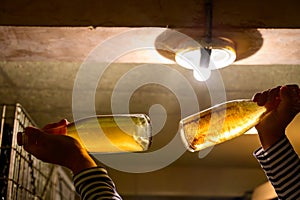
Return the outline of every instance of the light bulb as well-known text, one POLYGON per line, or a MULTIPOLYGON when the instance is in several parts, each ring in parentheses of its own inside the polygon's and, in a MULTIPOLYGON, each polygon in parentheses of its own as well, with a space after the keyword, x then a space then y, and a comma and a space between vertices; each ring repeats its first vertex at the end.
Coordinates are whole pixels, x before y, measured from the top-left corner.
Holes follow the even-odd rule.
POLYGON ((210 70, 206 68, 200 67, 201 68, 194 69, 193 72, 194 78, 198 81, 207 81, 205 80, 209 79, 210 75, 211 75, 211 71, 210 70))

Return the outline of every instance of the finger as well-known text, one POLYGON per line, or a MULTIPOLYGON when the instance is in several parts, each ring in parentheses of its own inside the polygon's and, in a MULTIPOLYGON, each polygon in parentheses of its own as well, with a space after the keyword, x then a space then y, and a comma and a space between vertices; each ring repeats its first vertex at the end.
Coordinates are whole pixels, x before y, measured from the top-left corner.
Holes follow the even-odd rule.
POLYGON ((296 87, 294 87, 290 92, 290 99, 292 103, 291 102, 292 106, 292 109, 294 112, 296 114, 300 112, 300 89, 296 87))
POLYGON ((287 86, 282 86, 280 89, 280 98, 285 102, 293 102, 293 100, 297 100, 299 97, 299 89, 297 85, 285 85, 287 86))
POLYGON ((285 87, 288 87, 290 89, 299 90, 299 86, 296 84, 288 84, 290 85, 285 85, 285 87))
POLYGON ((22 141, 24 146, 28 145, 32 145, 37 143, 40 136, 40 130, 34 127, 26 127, 22 135, 22 141))
POLYGON ((43 126, 43 130, 46 130, 54 128, 58 128, 62 126, 66 126, 68 123, 69 122, 65 119, 62 119, 62 120, 56 123, 52 123, 47 125, 44 127, 43 126))
POLYGON ((44 131, 50 134, 52 134, 65 135, 67 130, 67 125, 69 122, 65 119, 61 120, 60 122, 47 125, 43 128, 44 131))
POLYGON ((258 102, 259 97, 261 94, 262 93, 258 93, 254 94, 254 96, 252 98, 253 103, 254 102, 258 102))
POLYGON ((281 107, 289 112, 290 116, 295 116, 299 113, 300 109, 299 110, 300 104, 299 87, 296 85, 284 85, 286 86, 282 86, 280 90, 280 97, 282 102, 281 107))
POLYGON ((280 94, 280 90, 281 86, 279 86, 277 87, 272 89, 268 91, 268 101, 273 101, 277 99, 278 97, 279 99, 280 94))
POLYGON ((280 99, 280 90, 281 86, 278 86, 278 87, 270 89, 269 91, 268 89, 267 97, 267 101, 266 101, 264 106, 268 109, 266 110, 272 110, 278 106, 281 100, 280 99))
POLYGON ((300 95, 300 90, 298 86, 299 85, 287 85, 287 87, 289 90, 289 95, 293 98, 298 98, 300 95))
POLYGON ((43 142, 40 142, 42 138, 44 133, 38 129, 34 127, 26 127, 24 130, 24 132, 21 132, 17 133, 17 144, 21 146, 28 152, 36 156, 37 154, 38 156, 39 149, 44 148, 44 146, 45 146, 43 142))
POLYGON ((268 99, 268 91, 263 91, 265 92, 259 93, 260 94, 256 96, 256 101, 259 106, 264 106, 268 99))

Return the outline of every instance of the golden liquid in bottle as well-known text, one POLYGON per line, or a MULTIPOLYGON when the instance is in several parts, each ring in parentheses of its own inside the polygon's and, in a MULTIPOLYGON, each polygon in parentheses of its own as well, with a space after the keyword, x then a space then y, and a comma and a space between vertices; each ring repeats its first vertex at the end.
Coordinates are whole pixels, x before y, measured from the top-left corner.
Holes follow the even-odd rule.
POLYGON ((128 152, 135 152, 144 151, 148 149, 150 145, 151 141, 151 127, 149 118, 145 115, 141 114, 136 114, 132 115, 102 115, 94 117, 88 118, 83 119, 71 124, 67 126, 67 135, 72 137, 76 139, 80 142, 82 146, 86 148, 88 152, 93 153, 105 153, 128 152))
POLYGON ((192 152, 201 150, 214 145, 221 143, 239 136, 243 134, 250 129, 256 125, 259 121, 261 116, 265 113, 266 109, 265 107, 259 106, 254 102, 250 100, 235 100, 220 104, 213 107, 190 116, 180 121, 180 130, 182 139, 188 150, 192 152))

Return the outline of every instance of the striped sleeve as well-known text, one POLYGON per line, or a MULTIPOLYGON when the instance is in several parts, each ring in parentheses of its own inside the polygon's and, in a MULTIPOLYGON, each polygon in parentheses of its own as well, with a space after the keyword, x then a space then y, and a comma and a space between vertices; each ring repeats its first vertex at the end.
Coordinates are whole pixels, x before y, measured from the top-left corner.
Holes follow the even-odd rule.
POLYGON ((258 161, 265 172, 269 180, 275 189, 279 199, 289 200, 293 200, 300 199, 300 160, 286 136, 285 136, 271 147, 265 150, 260 148, 254 152, 254 155, 258 161))
POLYGON ((97 199, 102 200, 120 200, 122 199, 118 193, 117 193, 115 185, 105 169, 101 167, 96 167, 94 168, 90 168, 83 171, 75 175, 74 174, 73 180, 76 191, 80 196, 82 200, 93 200, 97 199))

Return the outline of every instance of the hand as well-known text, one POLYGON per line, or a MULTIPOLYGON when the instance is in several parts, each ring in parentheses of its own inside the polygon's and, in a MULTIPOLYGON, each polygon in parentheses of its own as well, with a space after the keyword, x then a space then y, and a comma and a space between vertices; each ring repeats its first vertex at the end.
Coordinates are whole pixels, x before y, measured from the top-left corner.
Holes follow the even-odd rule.
POLYGON ((258 103, 258 105, 266 107, 267 111, 261 118, 260 123, 256 126, 260 139, 263 148, 265 149, 269 147, 279 140, 285 133, 285 129, 294 118, 298 114, 300 110, 300 90, 298 85, 288 85, 284 86, 280 86, 257 94, 253 97, 253 101, 258 103))
POLYGON ((63 120, 57 123, 47 125, 43 129, 39 129, 34 127, 26 127, 23 133, 18 133, 17 138, 18 145, 23 145, 24 149, 28 152, 32 154, 37 158, 45 162, 56 164, 69 168, 75 174, 84 169, 96 166, 96 164, 79 142, 73 138, 66 135, 68 121, 63 120))

